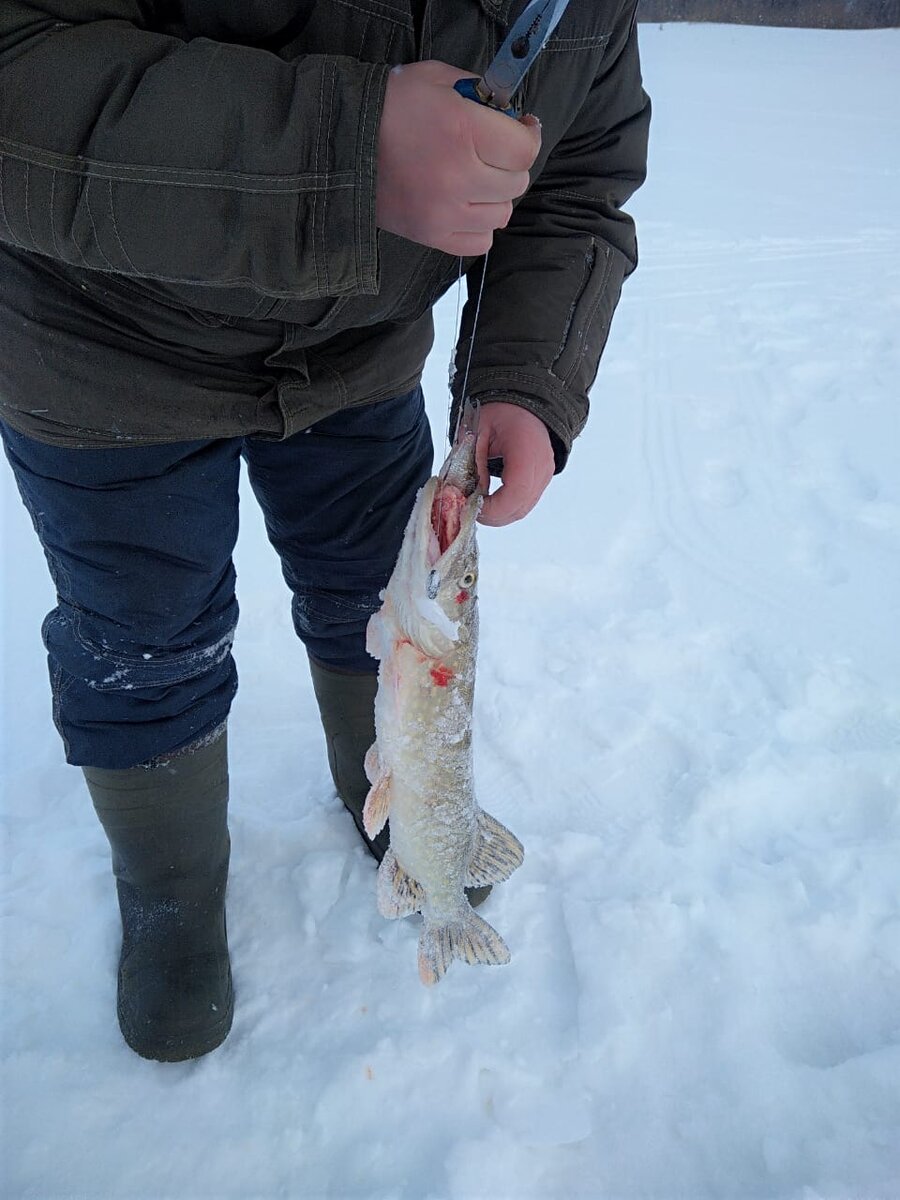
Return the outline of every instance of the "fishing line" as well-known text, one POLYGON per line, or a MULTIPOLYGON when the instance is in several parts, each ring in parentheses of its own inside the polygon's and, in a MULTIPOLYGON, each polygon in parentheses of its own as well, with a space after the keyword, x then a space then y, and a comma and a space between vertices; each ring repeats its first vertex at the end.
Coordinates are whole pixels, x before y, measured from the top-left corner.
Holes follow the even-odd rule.
MULTIPOLYGON (((454 443, 458 434, 468 396, 468 381, 473 356, 476 330, 478 325, 487 269, 488 256, 490 252, 490 248, 485 253, 482 260, 482 269, 471 332, 467 358, 460 395, 460 402, 456 424, 453 434, 454 443)), ((475 417, 476 429, 472 431, 477 433, 477 406, 473 405, 476 410, 475 417)))
MULTIPOLYGON (((453 404, 452 385, 456 375, 456 357, 461 331, 461 298, 464 273, 464 259, 460 255, 457 287, 455 324, 455 339, 448 371, 450 394, 447 415, 447 432, 448 442, 451 447, 456 444, 467 403, 467 392, 469 375, 473 356, 475 333, 478 325, 487 267, 488 250, 483 257, 481 274, 468 350, 461 388, 459 394, 459 406, 455 424, 451 432, 451 424, 453 404)), ((439 538, 443 526, 444 508, 444 493, 445 475, 442 468, 438 488, 437 534, 439 538)), ((479 411, 479 404, 469 404, 473 411, 472 432, 477 435, 479 411)))
MULTIPOLYGON (((461 331, 461 299, 463 275, 463 256, 459 260, 459 272, 457 282, 457 302, 455 324, 456 336, 448 371, 450 390, 447 418, 447 430, 448 442, 451 447, 456 445, 467 405, 472 410, 471 431, 477 437, 480 412, 480 405, 468 400, 468 381, 474 352, 475 336, 479 321, 490 247, 483 256, 481 273, 461 388, 459 390, 459 405, 455 423, 451 431, 453 403, 452 386, 457 374, 456 361, 461 331)), ((439 486, 438 523, 442 522, 444 509, 443 498, 445 474, 442 469, 439 486)))
MULTIPOLYGON (((456 310, 454 322, 454 342, 451 348, 451 357, 448 372, 448 380, 451 387, 456 371, 455 362, 456 350, 461 329, 461 306, 462 282, 464 274, 464 260, 462 256, 459 257, 456 295, 456 310)), ((447 416, 447 434, 449 439, 450 431, 450 420, 452 409, 452 393, 451 393, 447 416)))

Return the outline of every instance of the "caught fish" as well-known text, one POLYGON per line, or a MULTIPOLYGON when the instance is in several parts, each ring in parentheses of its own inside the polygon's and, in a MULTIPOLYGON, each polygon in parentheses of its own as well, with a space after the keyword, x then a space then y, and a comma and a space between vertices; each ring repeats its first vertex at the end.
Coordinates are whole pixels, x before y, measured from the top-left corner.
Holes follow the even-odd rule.
POLYGON ((439 475, 431 478, 419 492, 405 532, 395 568, 367 631, 367 647, 380 662, 375 711, 376 740, 365 759, 370 788, 362 816, 367 834, 374 839, 390 817, 390 846, 378 870, 377 901, 381 915, 394 919, 420 911, 424 919, 418 950, 419 977, 429 986, 439 980, 456 957, 470 963, 499 964, 509 962, 509 951, 502 937, 471 908, 464 889, 504 881, 523 861, 523 846, 511 832, 477 805, 473 787, 472 718, 478 633, 476 520, 482 503, 475 464, 474 435, 466 431, 452 451, 439 475))

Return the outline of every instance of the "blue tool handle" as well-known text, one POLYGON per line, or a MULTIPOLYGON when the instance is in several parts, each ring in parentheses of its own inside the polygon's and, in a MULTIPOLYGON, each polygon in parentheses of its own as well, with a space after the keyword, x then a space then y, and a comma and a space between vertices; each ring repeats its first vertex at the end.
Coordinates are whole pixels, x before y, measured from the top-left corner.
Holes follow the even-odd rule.
MULTIPOLYGON (((454 89, 462 96, 467 99, 487 107, 495 107, 480 98, 475 85, 479 82, 477 78, 466 78, 457 81, 454 85, 454 89)), ((518 114, 514 108, 511 106, 504 109, 495 108, 494 111, 501 112, 510 117, 517 119, 518 114)))

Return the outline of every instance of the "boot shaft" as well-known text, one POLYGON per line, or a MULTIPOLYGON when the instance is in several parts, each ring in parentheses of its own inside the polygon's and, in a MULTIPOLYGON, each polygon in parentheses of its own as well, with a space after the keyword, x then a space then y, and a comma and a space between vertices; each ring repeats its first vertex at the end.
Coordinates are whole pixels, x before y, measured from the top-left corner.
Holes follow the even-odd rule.
POLYGON ((365 834, 362 813, 370 785, 364 769, 365 755, 375 740, 374 703, 378 684, 377 675, 333 671, 309 658, 310 671, 326 742, 329 767, 337 793, 352 816, 360 835, 373 856, 380 862, 388 848, 389 834, 383 829, 374 841, 365 834))
POLYGON ((128 1044, 143 1057, 172 1061, 198 1057, 219 1045, 230 1029, 234 1004, 225 923, 225 899, 230 847, 227 820, 228 787, 227 742, 224 734, 209 744, 192 748, 152 765, 124 770, 82 768, 91 797, 110 844, 123 930, 117 1004, 120 1027, 128 1044))
POLYGON ((119 882, 138 888, 161 888, 186 899, 206 881, 227 871, 230 847, 227 823, 228 789, 227 734, 223 734, 209 745, 185 750, 158 764, 119 770, 84 767, 83 772, 92 800, 111 847, 114 874, 119 882))

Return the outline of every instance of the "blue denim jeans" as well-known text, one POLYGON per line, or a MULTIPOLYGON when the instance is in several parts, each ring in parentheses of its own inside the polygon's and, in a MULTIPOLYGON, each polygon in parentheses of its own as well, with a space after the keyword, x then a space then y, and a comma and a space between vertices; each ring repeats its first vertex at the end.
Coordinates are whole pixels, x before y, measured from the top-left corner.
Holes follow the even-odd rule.
POLYGON ((59 600, 44 622, 56 721, 70 763, 113 769, 132 767, 202 739, 224 723, 238 685, 231 647, 238 615, 232 554, 238 532, 238 479, 242 456, 292 596, 294 627, 312 657, 333 669, 373 673, 378 666, 365 650, 365 628, 393 567, 415 494, 432 470, 432 444, 420 388, 404 396, 336 413, 287 440, 227 439, 108 449, 71 449, 46 445, 0 425, 9 461, 43 547, 59 600))

